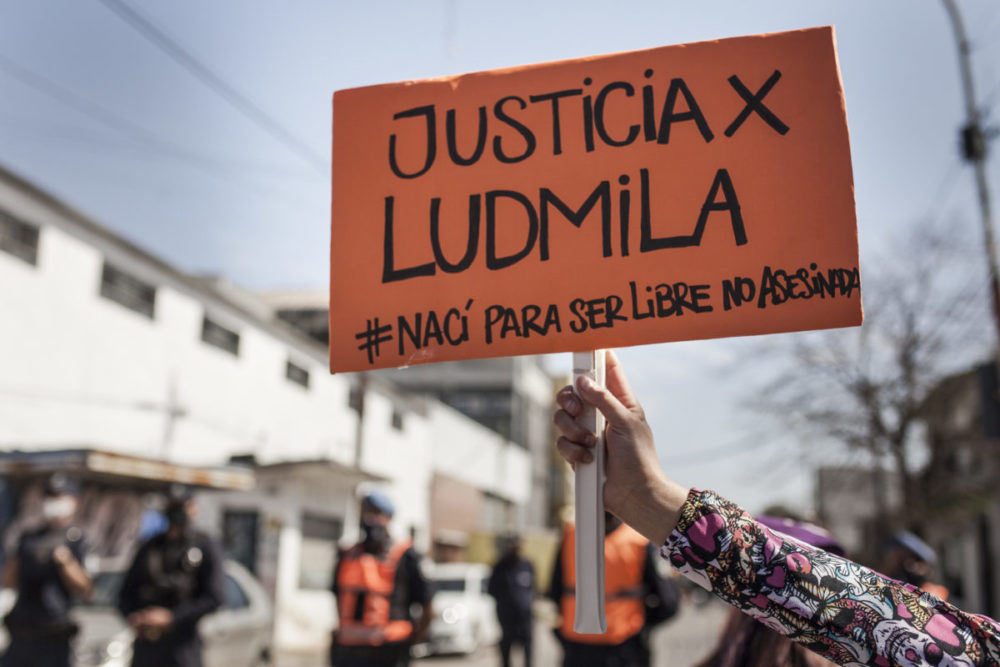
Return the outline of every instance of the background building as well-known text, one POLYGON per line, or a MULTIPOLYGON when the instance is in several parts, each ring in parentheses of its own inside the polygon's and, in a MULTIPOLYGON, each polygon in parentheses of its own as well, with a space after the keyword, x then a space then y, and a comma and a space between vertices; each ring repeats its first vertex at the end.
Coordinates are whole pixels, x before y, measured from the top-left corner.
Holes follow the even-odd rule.
MULTIPOLYGON (((213 468, 236 462, 255 471, 255 490, 202 493, 201 523, 221 534, 229 555, 242 561, 274 592, 277 647, 306 648, 325 640, 334 621, 328 574, 338 541, 357 537, 356 499, 366 485, 379 484, 394 498, 398 511, 392 527, 399 537, 412 534, 421 548, 429 549, 437 479, 456 479, 481 502, 476 524, 481 529, 504 529, 529 501, 533 485, 531 455, 524 445, 481 424, 442 402, 399 386, 382 375, 329 375, 326 347, 276 316, 270 304, 227 283, 184 274, 8 172, 0 171, 0 416, 0 451, 31 453, 82 449, 180 465, 213 468)), ((12 485, 5 485, 10 510, 12 485)))
MULTIPOLYGON (((536 355, 459 361, 376 371, 363 376, 386 378, 393 384, 451 407, 524 449, 532 460, 531 498, 516 511, 501 497, 479 496, 460 479, 436 475, 432 497, 440 500, 432 509, 435 535, 475 529, 484 513, 492 517, 486 524, 503 524, 510 528, 541 528, 559 526, 558 512, 564 503, 564 469, 552 460, 554 432, 551 422, 551 403, 555 382, 536 355)), ((325 345, 329 337, 327 294, 319 291, 289 291, 262 295, 281 320, 325 345)))
POLYGON ((997 407, 997 386, 992 366, 985 365, 948 377, 935 386, 918 412, 924 428, 921 445, 926 455, 912 477, 918 492, 913 494, 913 507, 903 508, 900 476, 894 472, 866 467, 828 467, 817 470, 816 492, 820 518, 854 558, 879 568, 886 538, 900 529, 911 530, 927 542, 938 556, 935 580, 949 588, 953 601, 966 610, 995 617, 1000 609, 1000 492, 996 483, 1000 476, 1000 411, 997 407))
POLYGON ((1000 416, 995 369, 991 363, 945 379, 931 393, 923 408, 927 431, 929 461, 919 480, 923 500, 922 525, 925 537, 940 555, 943 581, 966 609, 996 617, 1000 610, 1000 489, 996 486, 1000 475, 1000 416))
POLYGON ((876 565, 880 557, 880 544, 892 527, 886 523, 899 508, 901 503, 898 476, 888 470, 857 466, 825 466, 816 471, 816 504, 821 522, 834 535, 852 557, 871 565, 876 565))

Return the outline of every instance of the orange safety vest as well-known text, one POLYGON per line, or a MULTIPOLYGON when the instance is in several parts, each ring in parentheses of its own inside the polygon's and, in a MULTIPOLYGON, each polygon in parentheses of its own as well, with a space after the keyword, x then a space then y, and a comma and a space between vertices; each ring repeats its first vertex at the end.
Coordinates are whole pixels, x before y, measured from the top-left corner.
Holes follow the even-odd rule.
POLYGON ((645 619, 643 576, 648 540, 626 525, 622 525, 605 537, 605 605, 607 628, 606 634, 578 634, 573 630, 575 614, 575 526, 567 523, 562 552, 563 592, 561 603, 562 626, 560 630, 563 638, 569 641, 588 644, 617 645, 638 634, 644 625, 645 619))
POLYGON ((339 594, 337 602, 339 617, 339 628, 334 642, 347 646, 378 646, 391 642, 398 642, 409 638, 414 629, 410 620, 390 619, 391 596, 395 585, 395 576, 400 559, 411 544, 408 540, 392 546, 382 558, 364 551, 360 545, 356 545, 342 555, 337 580, 339 594))
POLYGON ((937 597, 943 601, 947 601, 949 597, 949 591, 945 586, 930 582, 926 582, 919 587, 922 591, 927 592, 937 597))

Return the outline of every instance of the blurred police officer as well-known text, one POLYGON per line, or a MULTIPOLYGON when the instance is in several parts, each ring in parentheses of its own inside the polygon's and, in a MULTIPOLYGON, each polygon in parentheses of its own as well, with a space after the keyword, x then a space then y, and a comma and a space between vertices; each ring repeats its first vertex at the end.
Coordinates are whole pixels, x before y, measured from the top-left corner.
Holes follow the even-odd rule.
POLYGON ((10 636, 10 646, 0 662, 3 667, 66 667, 72 664, 70 641, 79 629, 69 616, 71 597, 89 597, 92 583, 82 564, 85 550, 80 528, 71 525, 78 506, 78 485, 61 475, 55 475, 46 482, 42 510, 45 521, 42 526, 21 536, 15 553, 6 565, 3 578, 4 586, 16 589, 18 597, 12 610, 5 620, 10 636))
POLYGON ((496 599, 497 616, 501 627, 500 651, 502 667, 510 667, 510 656, 512 647, 516 644, 520 644, 524 653, 524 667, 532 667, 532 648, 533 622, 532 607, 535 589, 535 571, 532 563, 521 555, 521 541, 518 535, 507 535, 503 541, 503 551, 492 571, 488 586, 488 593, 496 599))
POLYGON ((151 538, 139 548, 123 582, 117 606, 135 632, 133 667, 200 667, 202 663, 202 646, 196 624, 202 617, 218 608, 223 602, 222 554, 214 539, 194 529, 191 525, 195 507, 189 488, 174 485, 169 491, 165 510, 168 526, 164 532, 151 538))
POLYGON ((938 558, 932 547, 914 533, 907 531, 902 531, 895 534, 883 544, 883 558, 880 571, 893 578, 915 586, 943 600, 949 600, 949 590, 944 586, 932 581, 938 558))
POLYGON ((580 634, 573 631, 575 612, 575 526, 568 524, 554 565, 549 595, 560 608, 561 624, 557 632, 564 649, 563 667, 643 667, 650 664, 649 633, 653 627, 674 615, 678 609, 679 593, 673 581, 664 577, 656 568, 658 558, 655 547, 639 534, 610 513, 605 513, 605 590, 607 631, 603 634, 580 634))
POLYGON ((375 491, 365 496, 362 502, 360 527, 363 535, 362 541, 341 553, 334 571, 332 590, 336 598, 340 624, 333 636, 330 663, 336 667, 402 667, 409 663, 411 644, 423 638, 431 620, 431 590, 420 568, 418 555, 409 539, 393 543, 387 527, 395 510, 392 501, 383 493, 375 491), (419 619, 415 623, 410 610, 416 605, 421 609, 419 619))

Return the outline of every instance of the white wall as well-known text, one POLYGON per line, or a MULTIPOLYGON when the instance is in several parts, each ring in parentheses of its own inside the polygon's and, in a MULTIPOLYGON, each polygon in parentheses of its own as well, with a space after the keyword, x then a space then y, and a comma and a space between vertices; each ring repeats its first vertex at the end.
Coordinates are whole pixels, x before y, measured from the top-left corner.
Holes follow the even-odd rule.
POLYGON ((530 457, 526 450, 511 443, 492 431, 465 417, 456 411, 442 404, 435 403, 429 409, 428 419, 433 429, 432 439, 434 443, 433 458, 434 470, 499 496, 516 504, 527 503, 530 491, 530 457))
MULTIPOLYGON (((194 465, 219 465, 235 454, 254 454, 259 463, 327 460, 353 467, 359 415, 348 405, 351 377, 327 373, 325 352, 282 332, 279 324, 263 324, 156 262, 91 230, 68 213, 7 182, 0 173, 0 208, 42 229, 36 267, 0 250, 0 450, 94 448, 194 465), (105 257, 118 268, 158 287, 153 320, 100 296, 101 273, 105 257), (241 335, 238 357, 200 341, 204 314, 241 335), (285 379, 285 367, 288 358, 311 372, 308 390, 285 379), (169 427, 168 407, 184 411, 169 427)), ((379 484, 396 502, 393 534, 402 538, 415 526, 418 548, 429 549, 430 480, 437 470, 517 504, 528 501, 531 463, 527 452, 447 407, 373 381, 366 391, 360 470, 387 480, 379 484), (393 410, 403 413, 402 428, 393 427, 393 410)), ((298 588, 302 510, 319 507, 344 517, 349 538, 356 521, 356 483, 349 480, 297 480, 291 477, 272 489, 271 483, 248 495, 205 496, 203 524, 218 530, 225 507, 256 508, 278 533, 274 571, 278 645, 303 648, 326 640, 333 621, 333 603, 329 593, 298 588)))
POLYGON ((166 452, 172 461, 190 464, 219 464, 235 453, 254 452, 262 462, 322 457, 349 463, 353 456, 356 415, 348 406, 348 379, 328 374, 321 350, 280 340, 224 304, 193 292, 170 275, 99 239, 78 239, 60 229, 73 223, 0 183, 0 203, 11 213, 42 227, 38 263, 35 267, 0 251, 0 339, 0 447, 29 449, 92 446, 133 454, 158 456, 166 452), (149 319, 99 295, 101 273, 105 255, 119 267, 157 286, 155 319, 149 319), (200 341, 204 313, 241 334, 239 357, 200 341), (307 390, 285 378, 287 359, 310 370, 310 386, 307 390), (176 420, 171 440, 165 443, 166 405, 172 401, 187 413, 176 420))
POLYGON ((408 538, 410 527, 417 527, 417 547, 426 550, 429 544, 426 528, 430 522, 429 516, 430 506, 429 491, 432 472, 432 445, 428 423, 409 403, 405 404, 396 397, 370 387, 366 395, 361 460, 361 467, 366 471, 386 478, 388 482, 380 486, 393 500, 396 510, 390 529, 396 539, 408 538), (392 425, 393 409, 402 412, 402 430, 397 430, 392 425))

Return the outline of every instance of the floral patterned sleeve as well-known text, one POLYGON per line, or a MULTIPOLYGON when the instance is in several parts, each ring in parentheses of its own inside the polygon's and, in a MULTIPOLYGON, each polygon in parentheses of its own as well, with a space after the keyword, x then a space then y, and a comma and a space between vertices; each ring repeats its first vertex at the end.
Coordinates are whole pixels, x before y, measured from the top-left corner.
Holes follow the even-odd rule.
POLYGON ((929 594, 886 577, 856 563, 802 543, 757 523, 748 513, 713 492, 691 490, 678 524, 660 551, 686 577, 780 633, 840 665, 910 666, 925 665, 941 666, 1000 665, 1000 624, 984 616, 969 614, 929 594))

